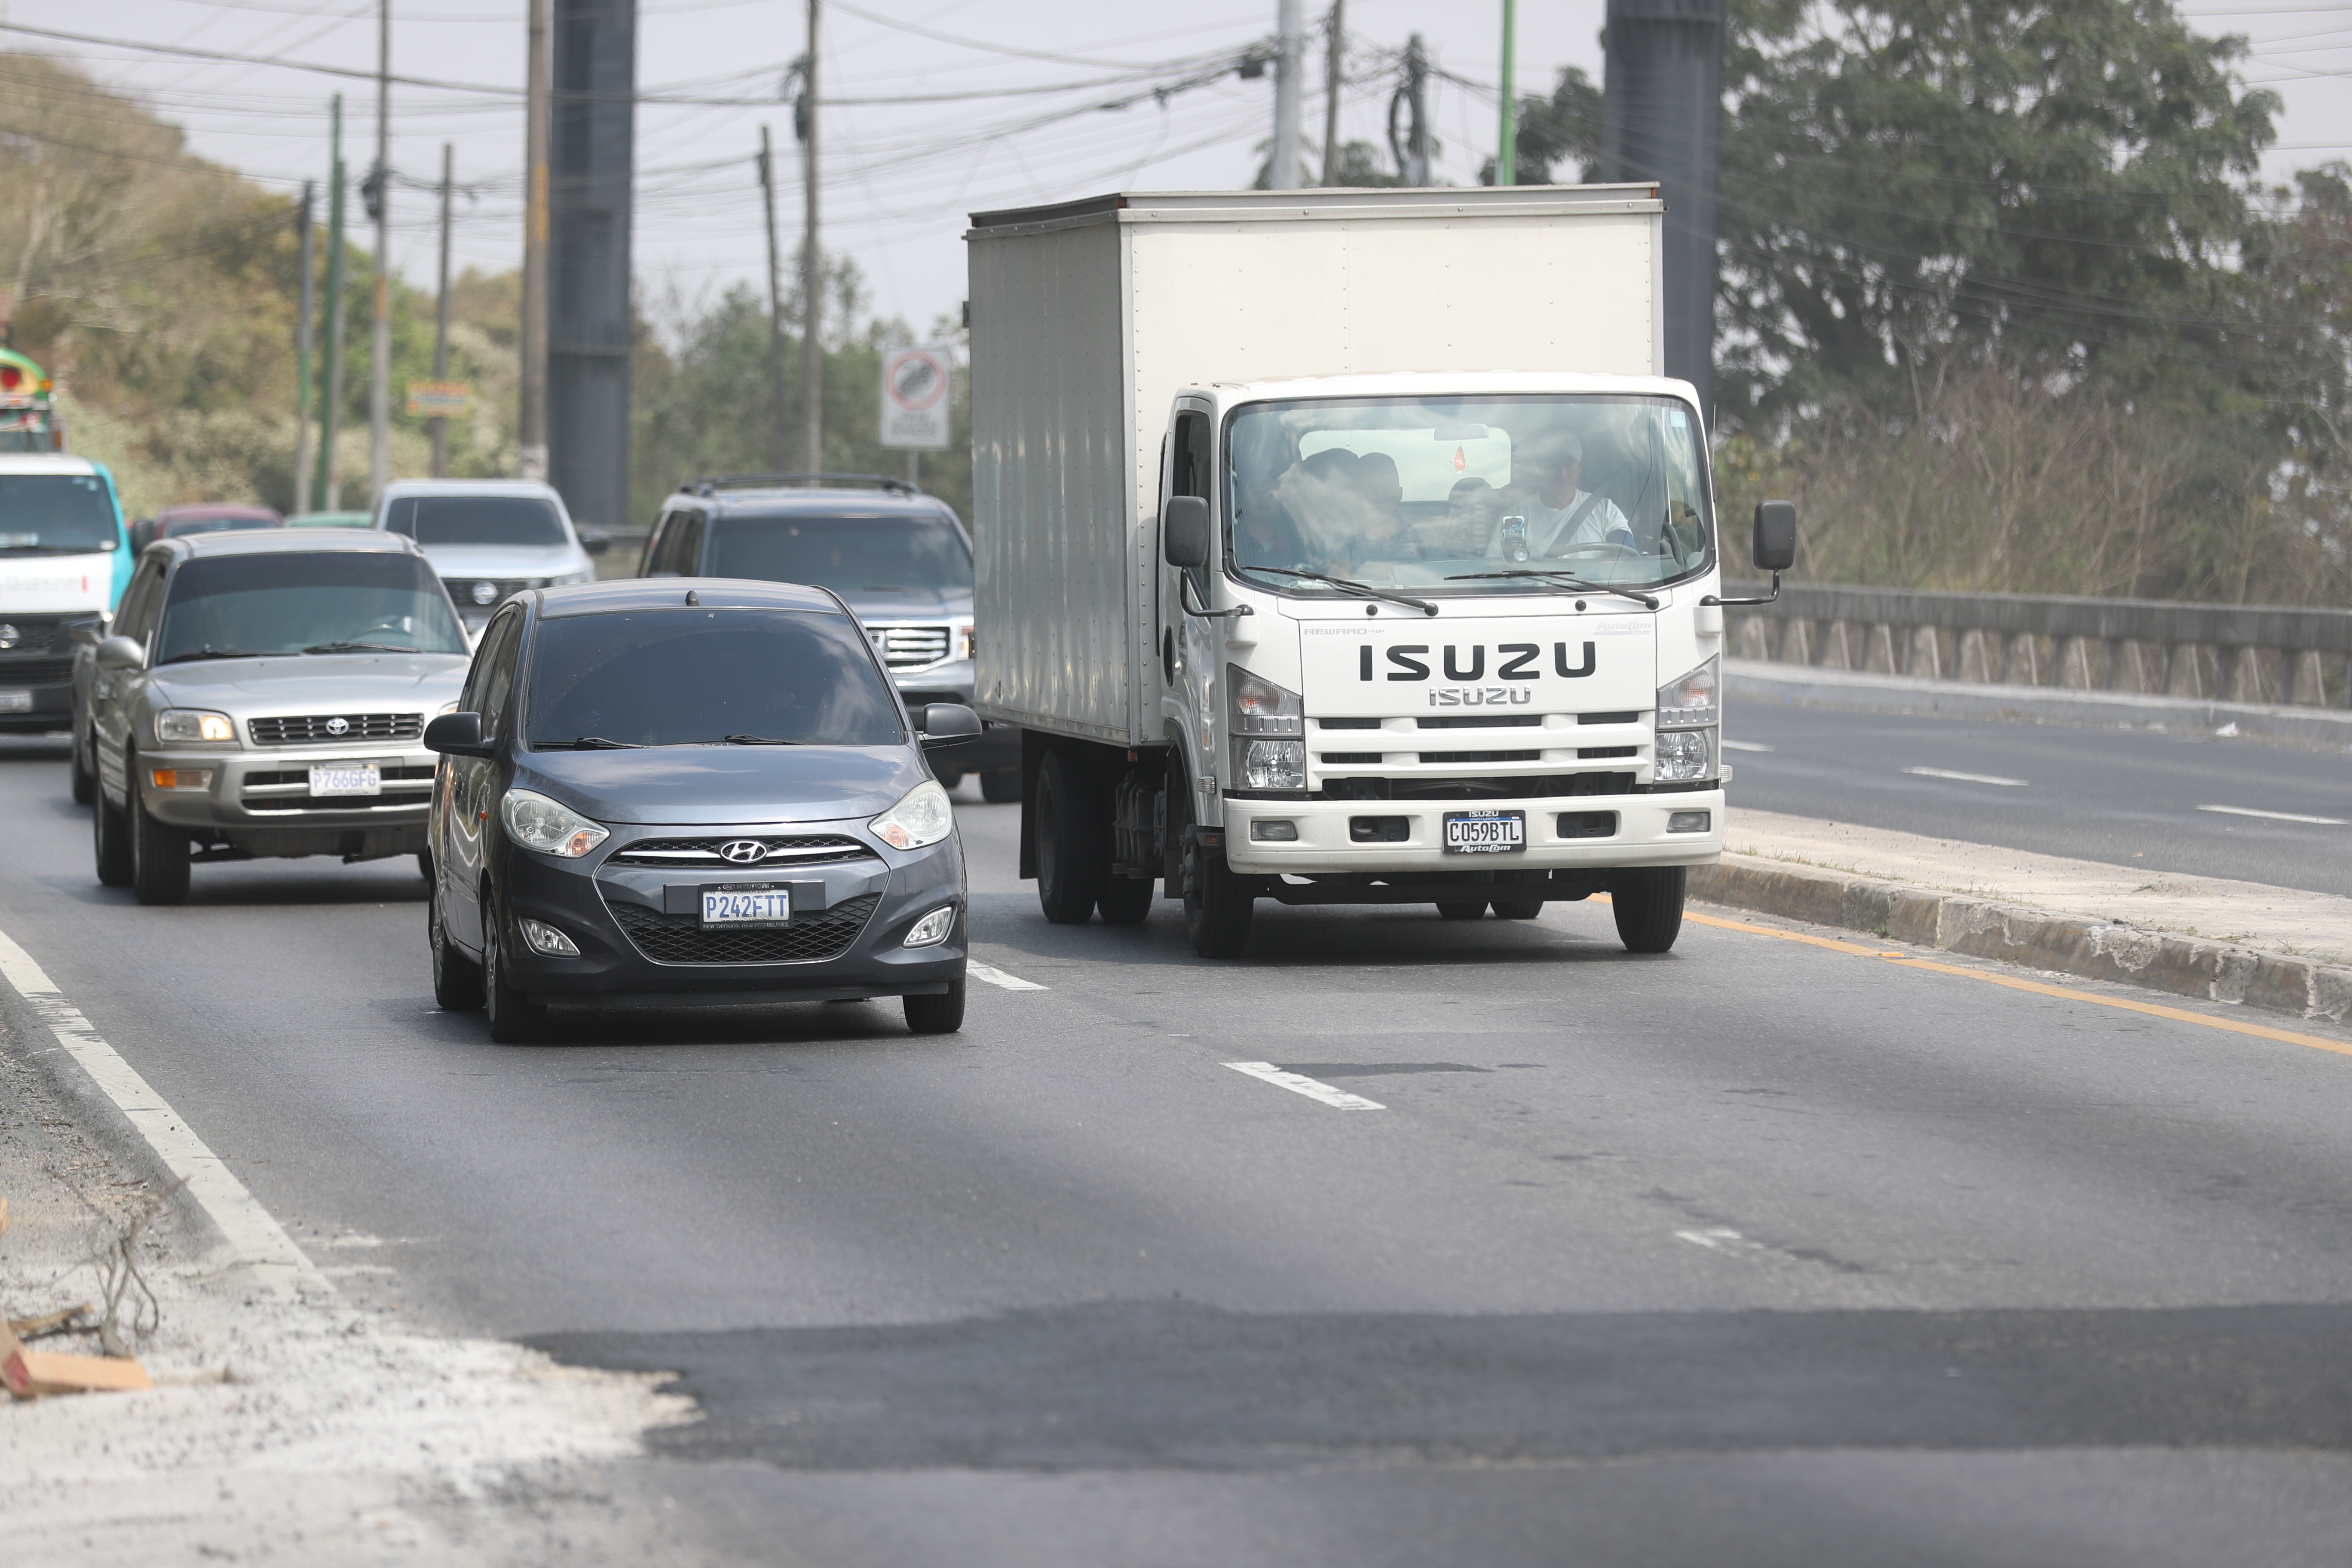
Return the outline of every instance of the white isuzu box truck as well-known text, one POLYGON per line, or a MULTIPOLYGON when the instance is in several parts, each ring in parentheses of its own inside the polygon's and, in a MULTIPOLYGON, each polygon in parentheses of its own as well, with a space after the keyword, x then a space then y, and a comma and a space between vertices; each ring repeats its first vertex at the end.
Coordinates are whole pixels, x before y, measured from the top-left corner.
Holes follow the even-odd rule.
MULTIPOLYGON (((1046 207, 975 215, 968 233, 978 596, 977 707, 1024 731, 1021 866, 1055 922, 1141 921, 1161 884, 1207 957, 1239 953, 1258 898, 1291 904, 1433 902, 1447 918, 1531 918, 1546 901, 1609 893, 1621 938, 1634 951, 1664 951, 1679 931, 1686 867, 1716 860, 1723 842, 1720 559, 1706 434, 1691 385, 1662 376, 1660 202, 1650 185, 1119 195, 1046 207)), ((1756 565, 1778 574, 1793 551, 1794 510, 1770 501, 1755 519, 1756 565)))

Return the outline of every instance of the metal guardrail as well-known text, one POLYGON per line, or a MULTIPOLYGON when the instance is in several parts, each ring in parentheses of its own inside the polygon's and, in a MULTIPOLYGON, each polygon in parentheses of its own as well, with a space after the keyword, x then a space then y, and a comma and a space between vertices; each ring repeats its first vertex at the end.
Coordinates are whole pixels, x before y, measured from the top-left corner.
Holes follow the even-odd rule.
MULTIPOLYGON (((2344 707, 2352 692, 2352 611, 2075 597, 1954 594, 1914 590, 1790 584, 1772 605, 1728 612, 1727 647, 1735 657, 1958 681, 2169 695, 2244 702, 2344 707)), ((1762 592, 1762 585, 1726 584, 1726 596, 1762 592)))

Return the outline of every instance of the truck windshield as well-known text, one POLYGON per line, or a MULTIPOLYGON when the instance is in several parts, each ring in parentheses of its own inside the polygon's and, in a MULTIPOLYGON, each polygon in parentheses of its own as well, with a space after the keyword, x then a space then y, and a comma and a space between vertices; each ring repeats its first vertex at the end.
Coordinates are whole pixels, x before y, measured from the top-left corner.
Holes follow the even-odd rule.
POLYGON ((896 592, 969 595, 973 590, 974 571, 971 553, 959 530, 938 516, 751 514, 722 516, 715 521, 709 575, 797 583, 825 587, 851 600, 864 594, 896 592))
POLYGON ((1711 563, 1714 533, 1703 446, 1687 404, 1661 396, 1557 395, 1431 400, 1335 399, 1245 405, 1228 418, 1228 557, 1238 575, 1256 585, 1306 597, 1348 595, 1349 588, 1299 574, 1303 572, 1419 595, 1561 593, 1562 577, 1638 590, 1689 576, 1711 563))
POLYGON ((0 552, 18 555, 96 552, 117 548, 117 519, 105 481, 89 474, 0 475, 0 552))
POLYGON ((394 499, 387 507, 386 530, 411 537, 423 546, 465 545, 548 546, 565 544, 568 539, 553 506, 544 500, 527 496, 428 496, 394 499))
POLYGON ((240 655, 394 651, 463 655, 468 651, 442 586, 424 560, 403 552, 287 552, 189 560, 172 577, 157 653, 158 663, 240 655))

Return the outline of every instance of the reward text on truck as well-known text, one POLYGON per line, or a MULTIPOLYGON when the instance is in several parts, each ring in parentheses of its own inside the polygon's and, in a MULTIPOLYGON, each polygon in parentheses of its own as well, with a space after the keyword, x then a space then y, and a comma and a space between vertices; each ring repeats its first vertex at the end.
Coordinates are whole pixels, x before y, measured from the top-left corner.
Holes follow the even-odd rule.
MULTIPOLYGON (((1651 186, 1139 195, 974 216, 971 249, 978 613, 999 632, 979 647, 978 707, 1024 730, 1022 864, 1054 921, 1140 921, 1162 882, 1204 956, 1238 953, 1259 897, 1291 904, 1434 902, 1446 916, 1529 918, 1547 901, 1607 892, 1627 946, 1664 952, 1679 931, 1686 869, 1720 855, 1726 773, 1720 761, 1721 579, 1705 427, 1690 384, 1661 376, 1660 205, 1651 186)), ((1756 565, 1778 573, 1793 552, 1794 510, 1777 501, 1758 509, 1756 565)))

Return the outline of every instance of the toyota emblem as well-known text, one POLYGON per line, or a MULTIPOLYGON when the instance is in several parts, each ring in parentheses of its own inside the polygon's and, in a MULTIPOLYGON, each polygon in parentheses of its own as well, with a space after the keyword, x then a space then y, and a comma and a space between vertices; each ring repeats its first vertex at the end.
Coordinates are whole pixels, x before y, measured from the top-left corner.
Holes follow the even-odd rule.
POLYGON ((339 716, 329 719, 323 727, 329 734, 339 737, 348 732, 351 727, 350 721, 345 718, 339 716))
POLYGON ((494 604, 499 596, 496 583, 488 581, 481 581, 474 584, 469 595, 476 605, 486 606, 494 604))
POLYGON ((724 844, 719 851, 721 857, 730 863, 741 865, 754 864, 763 859, 768 852, 767 847, 760 840, 740 839, 724 844))
POLYGON ((21 639, 21 633, 16 626, 9 624, 0 624, 0 649, 7 649, 15 647, 21 639))

